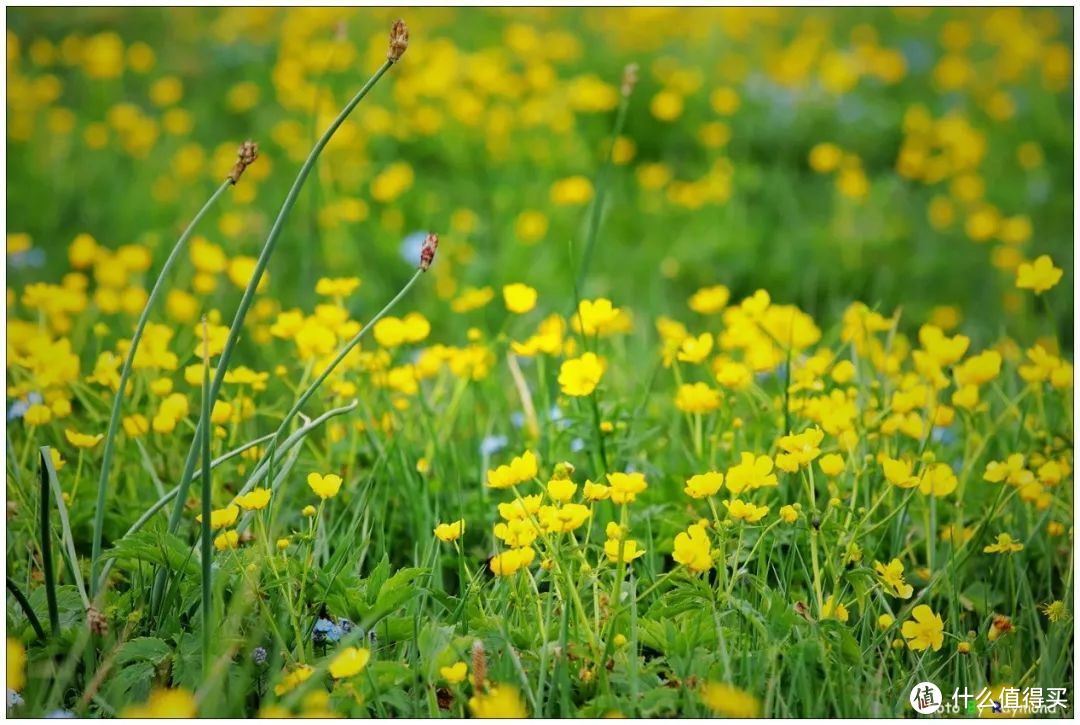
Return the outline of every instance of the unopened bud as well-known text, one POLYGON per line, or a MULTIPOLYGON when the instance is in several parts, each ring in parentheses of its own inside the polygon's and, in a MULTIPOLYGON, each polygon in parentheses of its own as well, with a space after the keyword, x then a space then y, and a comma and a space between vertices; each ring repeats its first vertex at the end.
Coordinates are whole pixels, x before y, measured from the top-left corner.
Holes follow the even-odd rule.
POLYGON ((239 180, 239 179, 248 166, 252 164, 258 157, 258 147, 256 143, 249 139, 240 145, 237 154, 237 160, 232 169, 226 177, 234 186, 239 180))
POLYGON ((478 639, 473 642, 471 651, 473 680, 474 687, 478 688, 482 690, 486 687, 487 667, 486 655, 482 641, 478 639))
POLYGON ((427 234, 422 246, 420 254, 420 263, 419 268, 426 273, 434 259, 439 243, 438 235, 432 232, 427 234))
POLYGON ((391 63, 395 63, 402 57, 408 46, 409 35, 407 26, 402 19, 398 19, 394 23, 391 29, 390 34, 389 48, 387 54, 387 58, 391 63))
POLYGON ((633 91, 638 81, 638 65, 635 63, 629 63, 624 69, 621 88, 621 92, 624 97, 628 97, 633 91))

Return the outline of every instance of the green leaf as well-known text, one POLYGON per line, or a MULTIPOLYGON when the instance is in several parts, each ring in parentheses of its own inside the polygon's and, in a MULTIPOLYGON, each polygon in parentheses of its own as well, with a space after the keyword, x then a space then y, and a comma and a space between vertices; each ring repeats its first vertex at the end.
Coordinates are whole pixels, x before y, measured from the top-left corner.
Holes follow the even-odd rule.
POLYGON ((132 663, 109 676, 104 692, 106 699, 110 702, 139 702, 147 698, 150 690, 150 686, 156 671, 156 665, 148 660, 141 660, 132 663))
POLYGON ((143 530, 119 540, 114 547, 102 553, 102 559, 115 559, 119 562, 141 562, 167 568, 172 571, 180 571, 191 576, 198 576, 200 572, 197 552, 193 553, 192 549, 176 536, 163 530, 143 530))
POLYGON ((151 637, 139 637, 126 642, 119 650, 116 657, 116 664, 121 665, 136 661, 148 661, 156 666, 160 664, 172 653, 171 647, 163 640, 151 637))

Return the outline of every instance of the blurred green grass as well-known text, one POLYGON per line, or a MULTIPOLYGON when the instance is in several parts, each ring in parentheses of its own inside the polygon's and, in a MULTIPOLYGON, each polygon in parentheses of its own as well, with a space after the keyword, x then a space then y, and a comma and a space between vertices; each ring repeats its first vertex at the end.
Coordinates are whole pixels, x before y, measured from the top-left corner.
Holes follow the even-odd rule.
MULTIPOLYGON (((984 342, 1035 324, 1009 301, 1013 275, 991 264, 994 242, 975 244, 964 234, 962 209, 950 229, 937 229, 926 219, 930 199, 949 189, 903 178, 896 170, 906 109, 922 104, 936 119, 954 113, 986 137, 986 153, 976 171, 986 182, 985 200, 1006 216, 1026 215, 1034 232, 1020 248, 1026 259, 1049 252, 1072 282, 1072 82, 1047 84, 1045 67, 1055 46, 1071 51, 1071 10, 1021 10, 1001 20, 988 10, 761 10, 415 9, 407 12, 413 41, 396 80, 377 89, 351 137, 331 149, 314 186, 306 191, 271 268, 271 290, 285 306, 310 305, 317 277, 346 270, 365 278, 367 300, 389 295, 410 271, 400 258, 401 241, 409 232, 431 229, 444 233, 444 291, 528 279, 546 296, 571 296, 564 270, 583 237, 585 207, 551 204, 551 183, 574 174, 595 175, 613 112, 573 112, 564 120, 575 82, 588 74, 615 88, 627 61, 642 65, 625 133, 637 148, 632 162, 617 166, 587 292, 606 295, 632 290, 636 306, 656 313, 680 309, 694 288, 721 282, 739 297, 764 287, 779 301, 793 302, 819 319, 837 315, 853 298, 886 308, 902 306, 912 327, 940 304, 960 309, 965 332, 984 342), (635 170, 659 162, 682 180, 702 179, 717 162, 728 168, 730 196, 692 209, 638 183, 635 170), (851 59, 871 35, 875 48, 899 50, 906 66, 902 78, 889 84, 865 72, 842 94, 826 90, 829 53, 851 59), (870 183, 865 199, 852 201, 836 191, 831 177, 810 170, 807 154, 820 142, 834 142, 858 159, 870 183), (978 71, 961 89, 943 91, 933 75, 957 26, 972 40, 961 52, 978 71), (1019 77, 999 80, 1013 41, 994 37, 992 29, 1014 20, 1039 42, 1019 77), (413 169, 412 187, 385 204, 370 199, 370 181, 391 164, 403 161, 413 169), (535 245, 516 239, 514 222, 524 209, 540 210, 550 220, 547 234, 535 245), (359 199, 368 211, 366 219, 330 225, 319 220, 322 212, 341 198, 359 199), (657 93, 674 88, 684 97, 684 111, 671 122, 658 120, 649 107, 657 93), (741 103, 733 116, 718 116, 708 97, 719 86, 735 88, 741 103), (702 125, 719 120, 728 125, 731 139, 721 148, 706 148, 697 138, 702 125), (986 95, 1004 91, 1016 106, 1012 118, 996 121, 984 111, 986 95), (475 127, 454 121, 463 87, 482 103, 475 127), (795 85, 778 82, 772 67, 793 53, 806 67, 795 85), (1046 163, 1028 171, 1017 166, 1017 147, 1032 140, 1040 145, 1046 163), (529 128, 521 104, 542 96, 549 112, 529 128), (530 73, 553 73, 552 92, 530 90, 530 73), (472 229, 455 229, 452 220, 461 209, 474 214, 472 229), (436 133, 417 132, 418 116, 441 119, 436 133), (435 92, 413 95, 441 67, 435 92), (806 59, 795 52, 806 43, 818 45, 806 59)), ((389 10, 76 9, 69 12, 23 8, 9 14, 9 91, 9 128, 31 123, 29 139, 8 138, 9 232, 26 232, 48 253, 44 269, 15 270, 16 278, 55 278, 70 239, 86 231, 107 246, 142 241, 155 249, 155 260, 226 168, 215 151, 250 137, 259 141, 268 171, 235 234, 214 223, 204 233, 232 254, 254 254, 298 163, 278 141, 284 121, 314 137, 323 118, 310 102, 282 104, 284 67, 324 54, 353 56, 328 72, 307 68, 305 78, 333 108, 358 86, 381 49, 389 10), (102 149, 87 149, 82 133, 120 104, 132 104, 153 121, 164 114, 150 99, 153 82, 174 75, 184 86, 178 106, 192 115, 190 134, 160 132, 142 159, 124 152, 121 131, 102 149), (95 37, 118 35, 128 56, 122 72, 111 78, 87 77, 95 37), (194 144, 206 159, 193 179, 177 174, 177 154, 194 144), (153 67, 141 73, 131 69, 131 47, 144 42, 154 53, 153 67), (238 83, 254 84, 257 100, 247 109, 228 100, 238 83), (56 63, 36 64, 28 50, 41 38, 53 45, 56 63), (57 108, 74 112, 74 127, 64 134, 49 130, 57 108), (56 97, 43 103, 34 93, 46 75, 56 79, 56 97)), ((1071 343, 1072 305, 1054 312, 1063 343, 1071 343)), ((452 323, 449 310, 431 312, 436 327, 452 323)))

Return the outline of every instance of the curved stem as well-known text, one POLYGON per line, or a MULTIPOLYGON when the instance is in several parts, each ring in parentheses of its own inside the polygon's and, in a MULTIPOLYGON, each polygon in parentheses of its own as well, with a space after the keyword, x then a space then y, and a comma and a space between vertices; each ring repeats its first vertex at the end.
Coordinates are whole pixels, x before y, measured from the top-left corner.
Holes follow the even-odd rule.
POLYGON ((23 610, 31 626, 40 640, 46 640, 46 635, 37 616, 25 595, 14 581, 9 576, 6 577, 7 589, 12 594, 23 610))
POLYGON ((227 178, 209 198, 182 233, 166 260, 156 280, 138 321, 120 373, 119 385, 114 400, 105 439, 97 496, 93 528, 90 573, 91 599, 96 594, 97 566, 101 551, 102 537, 110 471, 115 440, 124 398, 134 359, 151 311, 164 287, 164 282, 196 226, 214 204, 234 182, 227 178))
POLYGON ((277 441, 284 433, 292 421, 302 408, 340 363, 362 339, 366 333, 394 307, 402 299, 423 273, 423 269, 417 269, 415 273, 397 294, 366 324, 358 331, 356 335, 340 348, 334 358, 318 376, 311 383, 299 397, 280 424, 267 451, 267 459, 272 468, 277 441))
MULTIPOLYGON (((320 138, 301 167, 269 233, 238 307, 218 361, 217 367, 209 393, 211 407, 215 401, 237 343, 248 311, 253 302, 256 290, 275 248, 286 219, 293 207, 306 180, 322 152, 336 131, 356 106, 391 66, 392 62, 387 60, 346 105, 320 138)), ((168 525, 169 533, 175 532, 182 518, 184 502, 192 479, 199 451, 199 430, 190 447, 178 487, 178 494, 168 525)), ((151 611, 155 613, 160 602, 165 572, 160 569, 155 578, 151 599, 151 611)))
MULTIPOLYGON (((313 429, 332 417, 352 411, 358 405, 356 401, 349 405, 329 410, 297 431, 281 445, 283 451, 293 448, 313 429)), ((167 492, 153 504, 134 522, 120 539, 121 540, 139 531, 159 511, 175 498, 180 488, 176 487, 167 492)), ((220 456, 211 463, 211 469, 232 458, 246 450, 273 437, 273 433, 268 435, 255 439, 234 450, 220 456)), ((265 476, 266 472, 265 467, 261 470, 256 468, 238 495, 246 493, 265 476)), ((110 559, 105 564, 99 577, 101 584, 107 577, 116 559, 110 559)), ((201 470, 194 477, 201 477, 201 470)))

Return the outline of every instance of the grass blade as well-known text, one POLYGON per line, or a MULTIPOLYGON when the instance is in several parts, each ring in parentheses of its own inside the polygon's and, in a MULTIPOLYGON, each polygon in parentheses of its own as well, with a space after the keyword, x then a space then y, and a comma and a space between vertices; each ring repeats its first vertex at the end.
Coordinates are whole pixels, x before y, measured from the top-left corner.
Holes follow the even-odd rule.
POLYGON ((28 620, 39 639, 44 640, 46 635, 38 618, 25 595, 14 581, 9 576, 6 577, 7 589, 12 594, 23 610, 28 620))
POLYGON ((199 222, 227 189, 235 183, 234 177, 230 175, 210 197, 181 234, 165 262, 148 296, 147 301, 137 322, 132 339, 124 360, 105 438, 93 526, 90 574, 91 598, 97 595, 99 579, 96 575, 102 544, 105 511, 113 452, 123 402, 134 359, 151 311, 163 291, 166 279, 178 259, 183 248, 199 222))
POLYGON ((213 595, 211 530, 212 494, 211 442, 209 372, 210 368, 209 343, 209 333, 205 314, 202 319, 203 335, 203 383, 199 426, 202 431, 201 447, 202 451, 202 511, 201 544, 203 644, 203 674, 208 673, 211 660, 210 650, 212 625, 212 599, 213 595))
POLYGON ((54 636, 58 634, 60 629, 58 607, 52 553, 49 509, 50 487, 50 474, 52 467, 51 452, 49 446, 41 446, 40 451, 40 504, 39 508, 42 562, 43 573, 51 631, 54 636))
MULTIPOLYGON (((212 405, 221 386, 249 309, 253 302, 257 286, 263 275, 276 246, 277 240, 307 178, 310 174, 323 150, 340 126, 394 62, 388 59, 345 106, 320 138, 301 167, 280 209, 261 251, 248 284, 243 294, 232 323, 224 346, 218 359, 218 364, 209 392, 212 405)), ((189 450, 178 488, 178 492, 168 526, 169 532, 175 532, 183 516, 184 504, 194 471, 199 449, 199 430, 189 450)), ((156 612, 160 603, 164 572, 159 571, 155 578, 151 599, 151 611, 156 612)))

